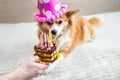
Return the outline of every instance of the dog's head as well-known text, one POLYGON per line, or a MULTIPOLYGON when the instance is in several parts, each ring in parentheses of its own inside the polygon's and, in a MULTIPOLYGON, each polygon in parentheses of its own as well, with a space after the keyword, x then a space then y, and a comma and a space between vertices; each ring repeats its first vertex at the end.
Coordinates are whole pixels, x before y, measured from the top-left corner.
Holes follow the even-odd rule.
POLYGON ((64 29, 65 31, 67 27, 68 28, 71 23, 72 16, 78 12, 80 10, 73 10, 75 11, 69 10, 65 12, 62 16, 55 20, 50 22, 38 22, 39 29, 43 32, 44 32, 48 33, 49 31, 53 34, 52 35, 56 37, 60 35, 64 32, 64 29))

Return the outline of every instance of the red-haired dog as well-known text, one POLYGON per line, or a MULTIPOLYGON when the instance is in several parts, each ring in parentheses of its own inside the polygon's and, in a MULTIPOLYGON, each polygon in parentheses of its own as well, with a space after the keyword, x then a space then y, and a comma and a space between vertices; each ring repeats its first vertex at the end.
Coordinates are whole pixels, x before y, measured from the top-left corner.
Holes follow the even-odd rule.
POLYGON ((68 55, 69 55, 72 50, 79 44, 84 43, 82 42, 93 40, 95 38, 95 34, 94 29, 93 31, 94 26, 98 26, 99 22, 99 19, 98 19, 94 17, 88 20, 80 16, 74 15, 78 12, 80 11, 76 10, 73 10, 75 11, 69 10, 65 12, 62 16, 55 20, 51 22, 38 22, 38 37, 40 37, 41 32, 47 32, 51 31, 51 32, 54 37, 53 38, 55 42, 56 40, 57 46, 57 50, 66 57, 68 55))

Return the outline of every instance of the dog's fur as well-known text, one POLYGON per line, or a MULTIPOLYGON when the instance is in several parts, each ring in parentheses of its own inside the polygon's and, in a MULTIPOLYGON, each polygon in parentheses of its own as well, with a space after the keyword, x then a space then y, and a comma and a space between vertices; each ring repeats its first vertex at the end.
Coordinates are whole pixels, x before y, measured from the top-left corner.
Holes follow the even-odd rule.
POLYGON ((42 22, 38 22, 38 38, 39 38, 41 33, 44 32, 48 33, 49 31, 53 32, 51 31, 55 31, 54 35, 53 33, 54 38, 54 42, 55 40, 57 44, 57 50, 61 53, 66 57, 76 46, 76 45, 81 44, 86 41, 90 41, 94 39, 95 37, 95 33, 93 29, 94 26, 98 26, 99 22, 99 19, 98 19, 94 17, 89 20, 86 19, 80 16, 74 15, 78 12, 80 11, 78 10, 69 10, 67 11, 59 18, 51 22, 47 22, 43 23, 42 22))

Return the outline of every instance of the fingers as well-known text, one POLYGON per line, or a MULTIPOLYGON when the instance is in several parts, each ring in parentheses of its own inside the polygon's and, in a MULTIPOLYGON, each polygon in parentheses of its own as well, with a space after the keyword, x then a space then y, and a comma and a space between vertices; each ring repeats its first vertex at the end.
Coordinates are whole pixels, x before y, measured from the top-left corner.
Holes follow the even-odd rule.
POLYGON ((35 56, 31 58, 32 62, 32 63, 34 66, 39 68, 40 69, 44 69, 48 68, 49 64, 47 64, 41 63, 38 56, 35 56))
POLYGON ((38 74, 40 74, 45 70, 40 70, 39 69, 38 74))
POLYGON ((49 65, 40 63, 33 63, 33 65, 39 69, 42 69, 40 70, 44 69, 43 70, 46 69, 50 66, 49 65))
POLYGON ((28 62, 27 66, 28 64, 28 67, 32 67, 33 69, 33 67, 39 70, 44 70, 48 68, 49 66, 49 64, 41 63, 38 56, 34 56, 34 57, 29 58, 27 64, 28 62))
POLYGON ((37 56, 35 56, 30 59, 34 62, 40 62, 39 57, 37 56))

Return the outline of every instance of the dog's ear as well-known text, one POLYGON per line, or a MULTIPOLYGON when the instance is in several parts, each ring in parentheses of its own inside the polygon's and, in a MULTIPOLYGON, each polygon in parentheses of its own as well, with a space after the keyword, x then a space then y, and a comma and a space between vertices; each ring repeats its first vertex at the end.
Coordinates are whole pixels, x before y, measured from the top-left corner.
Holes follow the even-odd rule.
POLYGON ((78 10, 68 10, 65 14, 66 17, 70 18, 74 15, 80 11, 78 10))
POLYGON ((42 23, 43 22, 40 22, 36 20, 34 21, 37 23, 38 27, 40 27, 42 23))
POLYGON ((34 23, 35 21, 37 24, 41 24, 43 23, 39 21, 34 19, 34 23))

